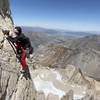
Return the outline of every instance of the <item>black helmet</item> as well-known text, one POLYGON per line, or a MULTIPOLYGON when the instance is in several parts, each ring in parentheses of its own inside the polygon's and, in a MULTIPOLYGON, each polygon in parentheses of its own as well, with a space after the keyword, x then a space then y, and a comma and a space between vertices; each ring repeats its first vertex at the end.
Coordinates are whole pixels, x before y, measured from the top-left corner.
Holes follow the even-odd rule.
POLYGON ((19 34, 23 33, 22 32, 22 31, 21 27, 18 26, 14 28, 17 30, 18 30, 19 34))

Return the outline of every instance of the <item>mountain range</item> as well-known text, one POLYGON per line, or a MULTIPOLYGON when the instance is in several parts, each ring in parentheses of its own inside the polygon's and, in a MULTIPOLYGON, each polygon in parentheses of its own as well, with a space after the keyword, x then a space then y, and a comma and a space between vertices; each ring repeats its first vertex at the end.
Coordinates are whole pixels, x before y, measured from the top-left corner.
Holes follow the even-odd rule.
POLYGON ((22 29, 25 31, 30 31, 37 32, 41 32, 45 34, 52 35, 57 35, 62 36, 60 35, 65 36, 69 36, 80 37, 87 36, 92 34, 96 34, 94 33, 88 32, 74 31, 66 30, 54 29, 50 29, 39 27, 34 27, 22 26, 22 29))
POLYGON ((75 39, 67 41, 63 44, 60 44, 56 45, 58 44, 43 45, 39 46, 38 50, 36 52, 38 53, 35 53, 34 58, 35 59, 45 66, 49 66, 59 68, 64 68, 68 65, 70 64, 78 67, 82 69, 84 73, 91 77, 96 78, 94 79, 100 80, 100 75, 99 71, 100 72, 99 68, 100 62, 100 36, 98 35, 90 35, 92 36, 87 36, 79 39, 75 39))

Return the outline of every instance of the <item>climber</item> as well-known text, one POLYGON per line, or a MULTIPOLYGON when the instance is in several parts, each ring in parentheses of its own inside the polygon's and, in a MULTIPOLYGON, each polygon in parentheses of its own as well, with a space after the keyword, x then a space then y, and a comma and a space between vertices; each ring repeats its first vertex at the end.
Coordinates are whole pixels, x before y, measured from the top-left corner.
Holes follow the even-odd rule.
POLYGON ((22 32, 22 31, 21 27, 15 27, 15 31, 16 37, 14 37, 14 38, 6 34, 4 36, 8 41, 12 41, 11 42, 16 44, 17 56, 21 58, 20 59, 22 66, 22 70, 19 72, 24 73, 28 70, 27 69, 26 58, 27 54, 32 54, 33 52, 33 47, 31 45, 29 38, 25 36, 22 32))

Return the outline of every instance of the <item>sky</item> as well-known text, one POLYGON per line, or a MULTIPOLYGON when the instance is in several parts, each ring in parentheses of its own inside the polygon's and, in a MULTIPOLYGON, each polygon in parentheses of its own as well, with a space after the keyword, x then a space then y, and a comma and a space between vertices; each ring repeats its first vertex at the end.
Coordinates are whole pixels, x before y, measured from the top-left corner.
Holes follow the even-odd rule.
POLYGON ((76 30, 83 31, 99 31, 100 33, 100 0, 10 0, 10 5, 13 18, 15 25, 26 26, 30 26, 34 27, 36 26, 48 28, 61 29, 69 30, 73 30, 78 31, 76 30))

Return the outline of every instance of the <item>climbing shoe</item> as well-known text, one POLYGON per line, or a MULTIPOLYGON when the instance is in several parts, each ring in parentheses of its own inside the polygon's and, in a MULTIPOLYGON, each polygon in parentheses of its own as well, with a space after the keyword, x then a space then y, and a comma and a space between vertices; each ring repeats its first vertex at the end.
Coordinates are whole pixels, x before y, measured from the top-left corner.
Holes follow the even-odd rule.
POLYGON ((19 71, 23 74, 27 72, 24 70, 19 71))

